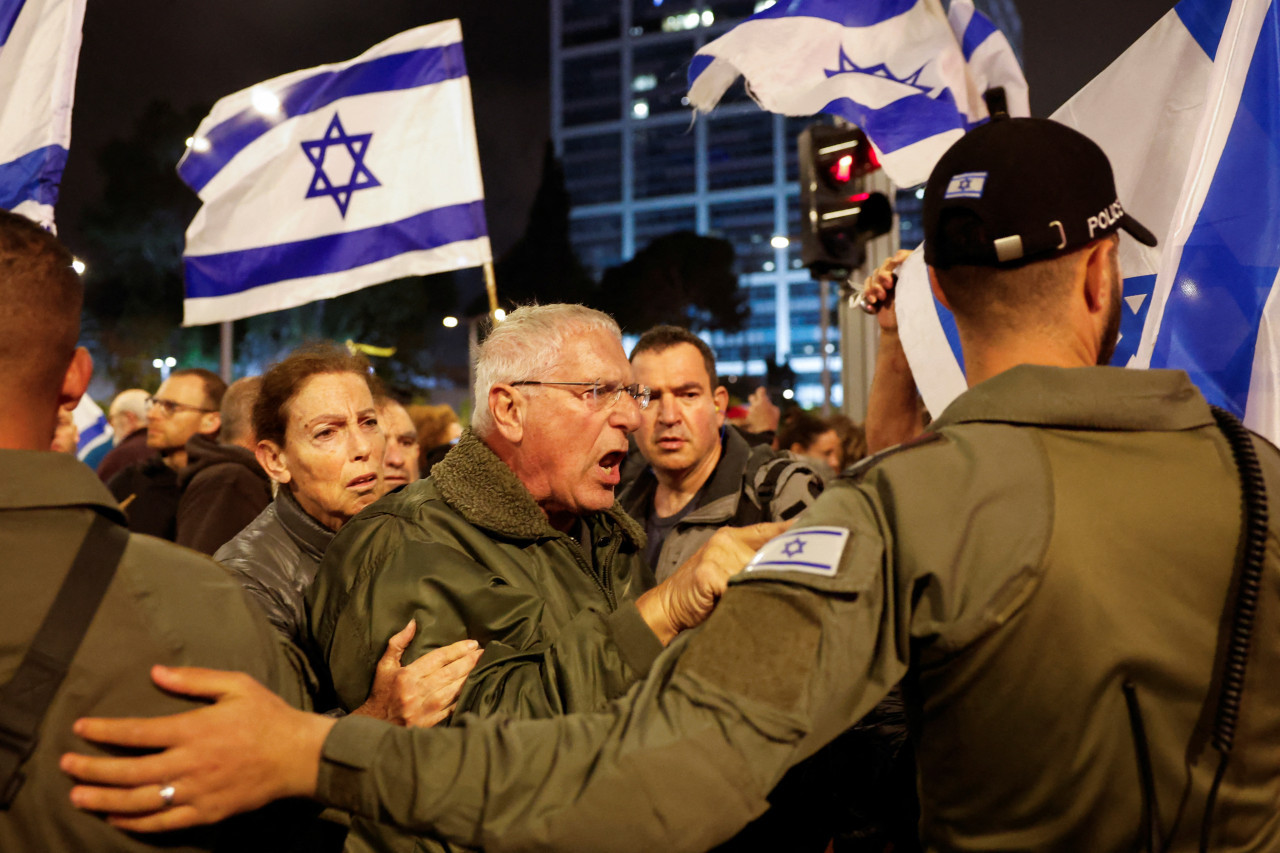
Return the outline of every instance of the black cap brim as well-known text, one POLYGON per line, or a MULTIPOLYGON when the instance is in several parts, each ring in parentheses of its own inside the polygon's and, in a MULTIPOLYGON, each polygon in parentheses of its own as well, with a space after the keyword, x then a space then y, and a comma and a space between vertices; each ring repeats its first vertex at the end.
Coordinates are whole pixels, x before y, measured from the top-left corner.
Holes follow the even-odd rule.
POLYGON ((1154 247, 1158 244, 1157 237, 1131 215, 1126 212, 1119 222, 1120 227, 1136 240, 1141 243, 1150 247, 1154 247))

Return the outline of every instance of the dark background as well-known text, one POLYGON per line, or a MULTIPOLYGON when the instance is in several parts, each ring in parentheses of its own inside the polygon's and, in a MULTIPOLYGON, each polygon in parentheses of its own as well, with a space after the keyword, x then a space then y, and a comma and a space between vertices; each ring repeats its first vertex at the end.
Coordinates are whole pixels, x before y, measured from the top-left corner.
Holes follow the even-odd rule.
MULTIPOLYGON (((217 98, 280 74, 352 58, 376 43, 413 26, 460 17, 473 95, 490 233, 496 259, 510 252, 526 229, 542 172, 549 131, 549 4, 544 0, 216 0, 88 0, 69 155, 57 217, 60 235, 88 263, 85 338, 99 361, 94 396, 109 397, 118 388, 159 382, 150 359, 172 353, 181 363, 217 366, 217 328, 181 329, 180 235, 198 203, 172 173, 186 137, 217 98)), ((442 331, 443 314, 477 311, 478 271, 461 272, 383 285, 338 299, 235 323, 236 376, 257 370, 306 337, 350 338, 399 349, 400 355, 378 366, 389 382, 404 382, 410 395, 457 401, 466 395, 432 391, 431 377, 445 377, 444 386, 465 384, 466 329, 442 331)), ((1077 0, 1071 3, 1015 0, 1022 22, 1021 43, 1033 114, 1047 115, 1091 79, 1173 5, 1171 0, 1077 0)), ((534 230, 499 269, 500 289, 525 299, 518 274, 566 281, 581 273, 570 256, 563 214, 568 199, 544 194, 534 230), (547 231, 548 220, 559 218, 560 230, 547 231)), ((555 298, 577 300, 572 288, 555 298)))
MULTIPOLYGON (((316 65, 349 59, 381 40, 410 27, 454 17, 461 18, 474 98, 489 217, 496 254, 505 251, 522 231, 541 167, 542 146, 549 135, 549 9, 543 0, 221 0, 206 3, 177 0, 89 0, 73 121, 72 146, 58 211, 61 234, 75 245, 80 211, 101 191, 94 155, 108 140, 126 136, 148 102, 159 99, 180 111, 189 106, 208 106, 219 97, 274 76, 316 65)), ((1023 54, 1034 114, 1047 115, 1102 69, 1174 4, 1169 0, 1075 0, 1069 3, 1022 0, 1016 4, 1023 20, 1023 54)))

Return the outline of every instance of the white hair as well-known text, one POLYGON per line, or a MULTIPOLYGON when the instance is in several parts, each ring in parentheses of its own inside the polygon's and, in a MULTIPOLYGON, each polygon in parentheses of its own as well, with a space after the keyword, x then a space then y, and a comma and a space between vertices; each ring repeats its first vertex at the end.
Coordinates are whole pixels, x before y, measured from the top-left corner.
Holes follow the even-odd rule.
POLYGON ((144 389, 128 389, 117 394, 109 407, 109 414, 113 416, 123 412, 129 412, 137 416, 140 421, 145 421, 146 415, 146 402, 150 395, 144 389))
POLYGON ((577 304, 522 305, 497 325, 479 347, 475 363, 474 405, 471 428, 477 435, 486 436, 494 427, 488 404, 490 390, 497 384, 525 381, 547 376, 558 364, 563 347, 570 338, 594 332, 604 332, 617 339, 621 346, 621 331, 617 323, 606 313, 577 304))

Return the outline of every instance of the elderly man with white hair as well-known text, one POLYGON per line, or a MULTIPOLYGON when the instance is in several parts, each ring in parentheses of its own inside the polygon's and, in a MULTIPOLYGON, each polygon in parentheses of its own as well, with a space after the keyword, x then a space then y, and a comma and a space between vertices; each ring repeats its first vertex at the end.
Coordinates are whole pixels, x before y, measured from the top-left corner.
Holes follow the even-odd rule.
MULTIPOLYGON (((681 630, 702 622, 725 586, 725 575, 679 571, 657 588, 643 556, 644 532, 614 501, 620 468, 650 392, 634 383, 617 324, 605 314, 576 305, 544 305, 517 309, 488 336, 477 355, 473 426, 426 480, 408 485, 360 513, 339 532, 328 549, 312 589, 311 627, 329 665, 341 703, 351 709, 364 702, 386 640, 412 619, 418 626, 403 662, 468 637, 485 649, 458 697, 455 711, 534 718, 598 709, 643 677, 665 645, 681 630)), ((357 818, 352 831, 382 849, 422 849, 414 844, 436 844, 357 818)))
POLYGON ((97 470, 101 480, 106 483, 118 472, 149 457, 153 451, 147 446, 146 435, 147 420, 146 415, 149 392, 143 389, 133 388, 118 393, 109 406, 107 418, 113 430, 113 448, 102 458, 97 470))

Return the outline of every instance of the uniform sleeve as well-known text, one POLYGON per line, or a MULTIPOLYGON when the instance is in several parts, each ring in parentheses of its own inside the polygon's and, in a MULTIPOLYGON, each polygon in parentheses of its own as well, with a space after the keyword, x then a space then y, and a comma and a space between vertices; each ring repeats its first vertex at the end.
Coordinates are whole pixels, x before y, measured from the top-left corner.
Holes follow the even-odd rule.
POLYGON ((417 633, 402 659, 405 664, 436 648, 467 638, 476 640, 485 651, 459 696, 457 712, 502 713, 530 719, 597 709, 620 695, 646 673, 662 646, 642 620, 633 602, 625 601, 612 614, 603 607, 582 609, 553 633, 545 626, 560 623, 560 614, 550 620, 544 610, 557 605, 535 587, 511 581, 448 545, 404 538, 386 552, 378 553, 374 543, 391 537, 366 537, 367 550, 356 559, 371 570, 358 572, 351 595, 342 610, 326 656, 343 706, 354 709, 367 697, 375 667, 388 639, 412 618, 417 623, 417 633))
POLYGON ((853 490, 843 489, 805 523, 838 523, 849 530, 832 576, 799 572, 750 573, 737 579, 702 628, 681 636, 657 661, 647 681, 600 713, 534 721, 464 720, 452 729, 400 730, 356 720, 339 721, 325 746, 317 793, 326 803, 414 831, 440 833, 461 843, 490 850, 625 851, 704 850, 724 840, 767 808, 767 795, 784 773, 866 714, 906 671, 910 645, 898 627, 908 604, 897 599, 875 517, 853 490))

